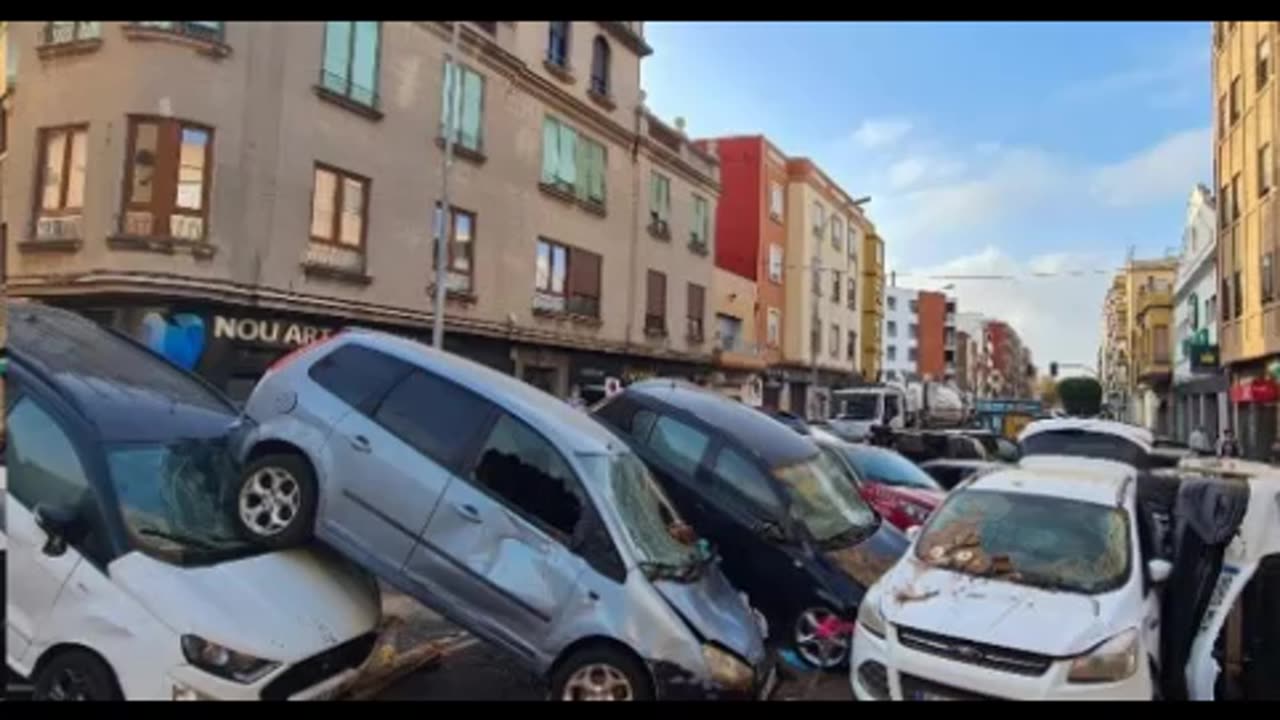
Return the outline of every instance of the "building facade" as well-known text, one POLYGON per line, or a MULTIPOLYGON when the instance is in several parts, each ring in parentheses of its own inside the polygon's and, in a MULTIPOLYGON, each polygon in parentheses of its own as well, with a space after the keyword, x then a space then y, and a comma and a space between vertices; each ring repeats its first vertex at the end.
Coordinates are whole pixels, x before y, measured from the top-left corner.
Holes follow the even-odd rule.
POLYGON ((657 374, 705 377, 715 341, 709 329, 719 162, 644 109, 639 63, 649 52, 640 22, 462 22, 459 62, 445 69, 451 25, 435 22, 63 22, 10 24, 20 72, 10 93, 10 146, 4 169, 9 292, 70 306, 138 337, 241 398, 271 360, 298 343, 347 324, 363 324, 425 339, 432 320, 436 240, 448 226, 446 346, 564 397, 596 392, 609 377, 625 380, 657 374), (447 97, 453 97, 454 160, 449 172, 449 223, 440 210, 447 97))
POLYGON ((1212 23, 1212 64, 1215 144, 1214 167, 1217 195, 1220 349, 1222 362, 1229 368, 1231 417, 1246 456, 1264 458, 1277 434, 1277 379, 1280 375, 1280 301, 1277 295, 1276 251, 1280 250, 1280 209, 1275 196, 1279 170, 1276 147, 1280 147, 1280 92, 1277 88, 1275 55, 1280 38, 1280 25, 1273 21, 1212 23))
POLYGON ((867 227, 863 235, 862 263, 861 334, 862 358, 861 362, 862 376, 868 382, 876 382, 882 377, 884 346, 883 328, 885 316, 884 301, 885 274, 884 267, 884 241, 872 227, 867 227))
POLYGON ((1210 438, 1217 438, 1224 427, 1228 409, 1228 381, 1221 368, 1218 356, 1216 241, 1216 203, 1211 191, 1202 186, 1196 186, 1189 198, 1181 252, 1174 287, 1173 323, 1175 336, 1173 369, 1174 417, 1173 433, 1185 442, 1194 428, 1201 427, 1210 438))
POLYGON ((890 284, 884 289, 884 349, 882 378, 888 381, 904 381, 918 379, 920 312, 917 290, 898 287, 891 274, 890 284))
POLYGON ((1130 393, 1130 351, 1129 338, 1130 328, 1127 291, 1127 273, 1121 272, 1115 276, 1104 297, 1102 338, 1099 349, 1098 368, 1103 391, 1104 403, 1115 416, 1122 418, 1127 418, 1130 393))

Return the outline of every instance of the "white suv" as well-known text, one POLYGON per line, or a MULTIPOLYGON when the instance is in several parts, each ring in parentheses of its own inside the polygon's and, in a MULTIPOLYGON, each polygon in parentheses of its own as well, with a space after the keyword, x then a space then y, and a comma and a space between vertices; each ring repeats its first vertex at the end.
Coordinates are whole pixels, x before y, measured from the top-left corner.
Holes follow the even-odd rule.
POLYGON ((1088 470, 1066 467, 1011 468, 984 474, 956 488, 923 528, 912 528, 913 547, 865 596, 860 607, 851 666, 851 684, 858 699, 1152 699, 1158 649, 1160 605, 1156 590, 1172 569, 1165 559, 1144 560, 1136 515, 1135 471, 1117 463, 1082 463, 1088 470))

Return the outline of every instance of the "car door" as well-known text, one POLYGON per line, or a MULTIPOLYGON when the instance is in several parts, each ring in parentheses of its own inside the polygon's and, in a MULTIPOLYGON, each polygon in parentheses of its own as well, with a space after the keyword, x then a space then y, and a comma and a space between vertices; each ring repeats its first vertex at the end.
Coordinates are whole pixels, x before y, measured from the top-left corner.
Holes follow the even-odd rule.
POLYGON ((51 555, 43 551, 49 536, 36 522, 34 508, 41 504, 58 507, 85 508, 93 504, 85 463, 64 423, 51 408, 29 395, 18 397, 7 415, 7 486, 4 527, 8 537, 6 619, 6 655, 22 668, 26 668, 25 653, 42 635, 42 626, 62 588, 83 557, 77 547, 68 547, 61 554, 51 555))
POLYGON ((590 500, 564 456, 536 429, 506 411, 499 411, 474 457, 469 471, 450 485, 404 570, 409 577, 435 576, 452 608, 482 633, 498 639, 528 657, 537 657, 541 641, 546 638, 559 614, 571 610, 567 606, 586 563, 571 550, 581 522, 590 514, 590 500))
POLYGON ((492 408, 455 384, 420 369, 413 369, 387 391, 368 415, 358 410, 349 413, 337 423, 326 446, 334 476, 327 520, 334 533, 364 552, 382 574, 400 572, 484 423, 492 408))
POLYGON ((697 480, 700 470, 711 449, 712 439, 708 433, 686 422, 647 408, 638 411, 632 423, 633 431, 640 444, 639 453, 680 512, 699 534, 717 543, 722 541, 713 530, 722 524, 714 514, 717 510, 710 501, 708 488, 697 480))

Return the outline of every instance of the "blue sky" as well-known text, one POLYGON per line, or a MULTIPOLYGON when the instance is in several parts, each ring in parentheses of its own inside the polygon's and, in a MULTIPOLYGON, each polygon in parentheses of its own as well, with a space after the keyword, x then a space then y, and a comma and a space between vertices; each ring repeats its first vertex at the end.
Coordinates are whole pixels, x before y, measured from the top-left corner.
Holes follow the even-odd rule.
POLYGON ((764 133, 788 155, 811 157, 853 196, 872 195, 867 211, 886 240, 886 255, 902 286, 937 287, 949 282, 928 277, 945 274, 1011 274, 1018 281, 954 281, 962 310, 980 311, 1008 319, 1031 345, 1038 361, 1094 363, 1101 321, 1101 301, 1110 277, 1100 273, 1044 278, 1029 273, 1118 268, 1131 245, 1140 258, 1179 248, 1187 199, 1195 182, 1212 183, 1209 23, 650 23, 646 25, 646 37, 656 52, 644 61, 643 78, 649 109, 668 121, 683 116, 692 137, 764 133))

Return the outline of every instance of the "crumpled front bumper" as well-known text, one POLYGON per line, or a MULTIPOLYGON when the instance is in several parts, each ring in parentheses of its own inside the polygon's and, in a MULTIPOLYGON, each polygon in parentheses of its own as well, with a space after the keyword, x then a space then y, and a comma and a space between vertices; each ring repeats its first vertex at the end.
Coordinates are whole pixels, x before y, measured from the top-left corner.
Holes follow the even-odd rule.
POLYGON ((664 700, 769 700, 776 691, 780 678, 780 667, 775 653, 770 652, 755 670, 755 679, 750 690, 731 690, 720 687, 712 681, 673 663, 660 661, 649 663, 655 682, 656 699, 664 700))

